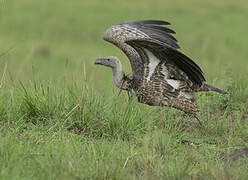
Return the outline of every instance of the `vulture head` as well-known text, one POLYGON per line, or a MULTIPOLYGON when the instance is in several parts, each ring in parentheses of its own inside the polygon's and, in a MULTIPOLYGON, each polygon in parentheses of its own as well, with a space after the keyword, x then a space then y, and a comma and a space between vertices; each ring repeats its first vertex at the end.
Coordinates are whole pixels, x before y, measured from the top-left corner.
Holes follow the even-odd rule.
POLYGON ((113 69, 119 66, 120 66, 120 62, 118 58, 114 56, 110 56, 108 57, 96 59, 95 64, 98 65, 103 65, 109 67, 113 69))

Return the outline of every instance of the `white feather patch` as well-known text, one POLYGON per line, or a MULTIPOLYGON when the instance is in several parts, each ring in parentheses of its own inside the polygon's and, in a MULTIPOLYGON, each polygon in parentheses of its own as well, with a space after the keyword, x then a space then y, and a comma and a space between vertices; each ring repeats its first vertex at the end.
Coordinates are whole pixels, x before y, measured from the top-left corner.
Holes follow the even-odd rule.
POLYGON ((168 74, 168 70, 164 64, 162 64, 161 68, 162 66, 162 71, 161 72, 165 77, 164 76, 165 80, 167 78, 169 73, 168 74))
POLYGON ((168 84, 170 84, 174 89, 178 89, 180 85, 180 81, 172 79, 167 79, 166 82, 167 80, 168 84))
POLYGON ((149 51, 150 50, 144 49, 149 59, 149 65, 148 63, 149 73, 147 79, 147 81, 150 81, 150 79, 155 70, 155 69, 159 63, 160 61, 157 57, 153 55, 154 54, 149 51))

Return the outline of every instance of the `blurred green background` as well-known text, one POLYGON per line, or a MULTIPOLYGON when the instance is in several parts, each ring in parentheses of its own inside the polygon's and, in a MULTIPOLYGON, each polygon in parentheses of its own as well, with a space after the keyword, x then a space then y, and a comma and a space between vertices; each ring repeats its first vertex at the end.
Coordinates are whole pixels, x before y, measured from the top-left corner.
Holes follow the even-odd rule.
POLYGON ((88 81, 97 91, 106 92, 113 88, 111 77, 111 70, 93 65, 95 58, 114 55, 119 57, 124 65, 124 70, 129 73, 131 72, 128 60, 120 50, 102 39, 102 34, 109 26, 119 23, 127 21, 150 19, 158 19, 171 22, 171 28, 177 32, 176 37, 179 41, 182 51, 190 57, 198 64, 202 67, 208 82, 222 88, 226 87, 224 81, 227 77, 240 78, 248 75, 248 67, 247 58, 248 54, 247 47, 248 38, 247 33, 248 25, 247 21, 248 13, 248 4, 246 0, 232 1, 234 0, 207 0, 203 1, 195 0, 182 1, 166 0, 157 0, 153 1, 145 0, 131 1, 111 0, 107 1, 97 0, 35 0, 0 0, 0 55, 11 48, 7 54, 0 57, 0 74, 3 70, 4 64, 8 63, 8 78, 15 83, 20 80, 24 82, 29 80, 50 81, 59 86, 66 86, 77 81, 82 80, 82 61, 86 61, 87 77, 88 81))

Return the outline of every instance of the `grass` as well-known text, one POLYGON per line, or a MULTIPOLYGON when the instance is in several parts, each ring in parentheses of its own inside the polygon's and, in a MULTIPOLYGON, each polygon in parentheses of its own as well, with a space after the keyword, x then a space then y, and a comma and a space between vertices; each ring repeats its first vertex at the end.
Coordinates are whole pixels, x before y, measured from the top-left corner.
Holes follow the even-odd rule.
POLYGON ((247 25, 246 21, 248 4, 244 0, 237 3, 231 0, 221 1, 207 1, 201 2, 194 0, 186 1, 141 1, 93 1, 47 1, 14 0, 12 1, 0 1, 0 73, 2 77, 0 93, 0 179, 191 179, 246 179, 248 174, 247 157, 232 161, 230 157, 244 147, 248 147, 248 103, 247 56, 246 45, 248 40, 246 34, 247 25), (179 111, 163 107, 152 107, 137 103, 136 98, 129 98, 124 92, 120 93, 113 86, 109 69, 95 67, 93 63, 95 58, 104 56, 115 55, 121 59, 127 72, 131 71, 125 56, 116 48, 100 39, 103 31, 113 24, 138 19, 163 19, 172 22, 172 28, 178 32, 176 36, 184 52, 194 59, 202 67, 209 83, 228 91, 230 95, 224 96, 210 92, 198 95, 198 104, 202 112, 201 116, 204 126, 200 129, 197 123, 179 111))

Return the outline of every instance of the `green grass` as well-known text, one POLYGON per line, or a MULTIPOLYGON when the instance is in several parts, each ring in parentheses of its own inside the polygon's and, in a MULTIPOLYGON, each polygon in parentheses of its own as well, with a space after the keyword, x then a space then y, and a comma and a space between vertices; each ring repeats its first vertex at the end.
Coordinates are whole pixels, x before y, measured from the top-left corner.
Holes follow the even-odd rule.
POLYGON ((248 38, 246 30, 248 26, 246 22, 248 3, 244 0, 238 2, 229 0, 211 1, 199 1, 195 0, 183 1, 113 1, 104 2, 99 0, 89 1, 42 0, 34 2, 30 0, 5 0, 0 2, 0 75, 6 77, 0 90, 0 179, 140 179, 246 179, 248 175, 248 158, 244 157, 236 161, 225 160, 241 148, 248 146, 248 87, 247 44, 248 38), (201 117, 204 125, 201 129, 192 118, 185 116, 182 112, 164 107, 152 107, 137 103, 136 98, 129 98, 125 92, 121 93, 113 86, 109 69, 93 66, 94 58, 115 55, 121 58, 126 72, 131 72, 127 58, 121 51, 101 39, 102 33, 112 24, 139 19, 162 19, 172 22, 171 28, 177 31, 176 35, 183 52, 193 58, 202 68, 209 83, 228 91, 231 94, 224 96, 210 92, 198 94, 198 104, 202 112, 201 117), (4 65, 7 64, 7 70, 4 74, 4 65), (85 62, 86 72, 82 71, 85 62))

